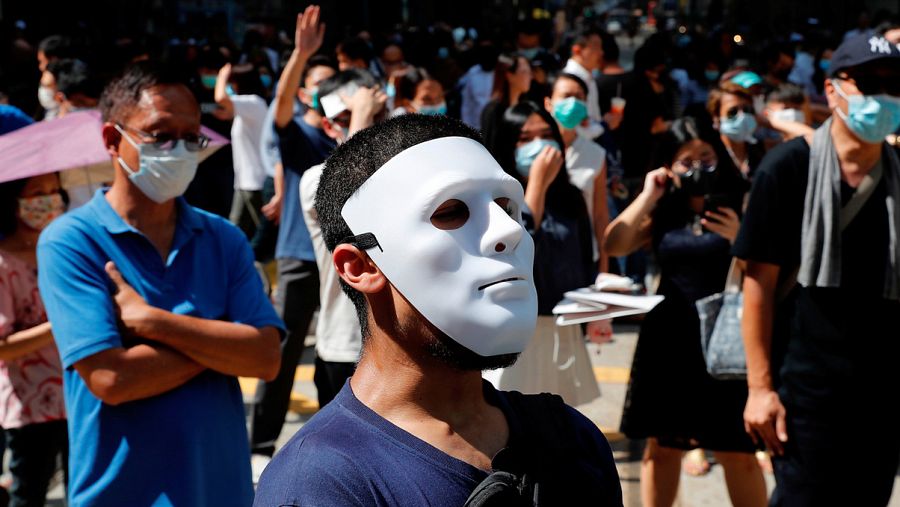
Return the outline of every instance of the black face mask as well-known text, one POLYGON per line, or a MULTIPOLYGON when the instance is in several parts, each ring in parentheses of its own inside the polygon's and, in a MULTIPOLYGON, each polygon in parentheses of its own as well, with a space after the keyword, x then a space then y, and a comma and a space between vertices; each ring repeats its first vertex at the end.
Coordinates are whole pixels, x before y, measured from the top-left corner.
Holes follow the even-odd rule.
POLYGON ((677 175, 680 183, 681 190, 692 196, 703 196, 712 193, 716 167, 715 165, 696 165, 688 171, 677 175))

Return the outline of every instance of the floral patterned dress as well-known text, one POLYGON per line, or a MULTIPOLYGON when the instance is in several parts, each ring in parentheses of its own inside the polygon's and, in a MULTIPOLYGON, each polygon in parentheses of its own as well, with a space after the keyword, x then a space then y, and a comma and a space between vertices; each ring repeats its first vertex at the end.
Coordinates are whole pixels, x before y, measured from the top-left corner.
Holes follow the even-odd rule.
MULTIPOLYGON (((18 428, 27 425, 65 419, 61 360, 54 344, 9 361, 0 360, 0 428, 18 428)), ((0 340, 6 340, 11 334, 31 328, 48 320, 38 290, 36 270, 21 260, 0 249, 0 340)))

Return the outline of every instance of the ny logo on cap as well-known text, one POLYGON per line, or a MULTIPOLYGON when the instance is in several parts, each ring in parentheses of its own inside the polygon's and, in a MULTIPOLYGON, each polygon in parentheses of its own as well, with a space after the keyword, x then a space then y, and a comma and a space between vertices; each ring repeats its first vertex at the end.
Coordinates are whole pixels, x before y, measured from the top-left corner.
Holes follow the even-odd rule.
POLYGON ((869 39, 870 51, 873 53, 891 54, 891 46, 890 42, 886 39, 882 37, 874 37, 869 39))

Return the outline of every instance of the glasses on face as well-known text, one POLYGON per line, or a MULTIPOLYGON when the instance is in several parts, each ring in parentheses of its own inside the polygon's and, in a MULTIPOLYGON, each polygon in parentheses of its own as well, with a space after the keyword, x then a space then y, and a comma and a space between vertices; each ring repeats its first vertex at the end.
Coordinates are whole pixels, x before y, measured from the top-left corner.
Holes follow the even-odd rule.
POLYGON ((900 76, 896 75, 880 75, 876 73, 860 73, 862 74, 852 76, 844 75, 839 77, 840 80, 852 82, 863 95, 875 95, 884 93, 896 97, 900 97, 900 76))
POLYGON ((209 145, 210 139, 206 136, 202 134, 186 134, 180 137, 176 137, 167 133, 150 134, 141 130, 116 123, 120 128, 134 134, 138 137, 141 144, 149 144, 160 150, 167 151, 174 149, 180 139, 184 141, 185 147, 188 151, 197 152, 205 148, 209 145))
POLYGON ((692 174, 695 172, 714 172, 716 165, 715 161, 696 159, 698 160, 684 159, 681 160, 676 160, 674 164, 683 168, 684 168, 686 174, 692 174))
POLYGON ((739 112, 743 112, 746 114, 754 114, 754 108, 750 105, 742 105, 738 106, 733 106, 726 110, 726 118, 733 119, 738 116, 739 112))

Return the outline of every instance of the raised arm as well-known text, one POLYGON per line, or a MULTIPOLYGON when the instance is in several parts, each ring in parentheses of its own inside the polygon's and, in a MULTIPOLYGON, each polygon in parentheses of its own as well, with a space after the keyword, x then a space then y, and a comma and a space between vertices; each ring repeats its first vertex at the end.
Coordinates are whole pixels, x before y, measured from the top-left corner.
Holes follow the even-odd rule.
POLYGON ((151 306, 126 282, 113 263, 109 262, 106 266, 107 273, 118 289, 115 298, 122 321, 131 334, 160 343, 177 351, 203 366, 228 375, 255 377, 271 381, 276 376, 280 365, 280 335, 276 328, 268 326, 258 328, 246 324, 206 319, 173 313, 151 306))
POLYGON ((748 260, 743 286, 744 304, 743 309, 742 330, 747 366, 747 378, 749 393, 744 413, 745 429, 755 442, 762 441, 770 451, 779 455, 783 453, 783 442, 787 442, 787 435, 785 419, 786 412, 773 385, 771 366, 771 353, 772 331, 774 319, 774 302, 778 277, 780 269, 778 265, 748 260))
POLYGON ((627 255, 648 244, 651 238, 651 213, 659 200, 664 194, 666 187, 666 183, 670 177, 667 169, 661 168, 650 172, 646 176, 643 190, 635 199, 606 229, 604 239, 604 245, 607 255, 616 256, 627 255))
POLYGON ((318 50, 322 43, 324 35, 325 25, 319 22, 320 12, 319 6, 312 5, 307 7, 303 13, 298 14, 295 32, 295 47, 279 79, 276 91, 275 106, 275 125, 282 129, 292 120, 293 114, 294 102, 300 83, 303 70, 309 58, 318 50))
POLYGON ((215 102, 223 109, 223 113, 229 118, 233 118, 235 113, 234 105, 227 92, 228 82, 230 78, 232 70, 232 65, 229 63, 223 66, 218 73, 214 93, 215 102))

